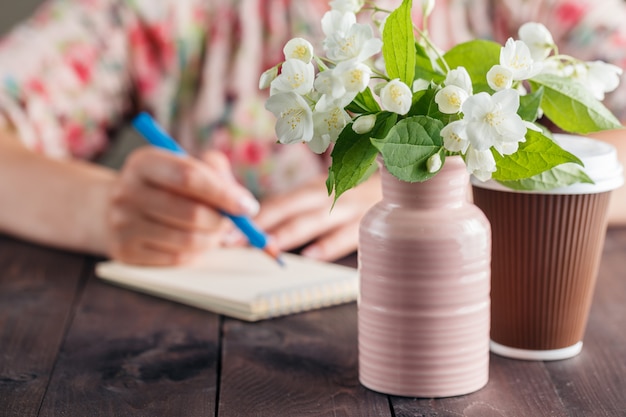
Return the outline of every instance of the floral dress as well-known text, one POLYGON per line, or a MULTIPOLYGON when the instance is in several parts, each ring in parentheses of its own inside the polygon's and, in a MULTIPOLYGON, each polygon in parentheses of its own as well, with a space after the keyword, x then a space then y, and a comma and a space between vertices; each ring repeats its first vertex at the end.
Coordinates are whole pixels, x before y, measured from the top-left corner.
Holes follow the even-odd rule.
MULTIPOLYGON (((258 196, 287 191, 325 171, 327 159, 314 154, 304 145, 277 145, 273 129, 275 121, 264 105, 266 91, 258 91, 259 74, 283 59, 282 47, 291 37, 298 36, 317 40, 316 47, 320 48, 322 37, 320 19, 329 6, 321 0, 52 0, 43 4, 32 17, 17 26, 0 41, 0 127, 12 126, 30 149, 58 158, 94 158, 106 149, 114 132, 139 110, 149 110, 193 154, 209 148, 221 150, 230 158, 239 179, 258 196)), ((626 5, 619 0, 438 0, 429 31, 442 48, 476 37, 503 41, 528 20, 541 21, 551 30, 562 51, 586 59, 602 59, 626 68, 626 31, 619 26, 624 21, 626 5)), ((626 119, 626 82, 608 97, 608 103, 622 119, 626 119)), ((383 0, 376 3, 391 9, 400 0, 383 0)), ((419 22, 420 9, 415 1, 415 21, 419 22)))

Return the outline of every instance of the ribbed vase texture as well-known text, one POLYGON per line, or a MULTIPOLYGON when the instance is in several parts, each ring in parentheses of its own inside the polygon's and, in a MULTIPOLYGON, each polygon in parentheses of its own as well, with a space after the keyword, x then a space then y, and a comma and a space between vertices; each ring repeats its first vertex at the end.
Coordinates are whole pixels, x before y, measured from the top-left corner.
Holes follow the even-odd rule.
POLYGON ((381 167, 383 199, 368 212, 361 223, 359 246, 360 292, 358 320, 360 381, 363 385, 376 391, 395 395, 417 397, 442 397, 466 394, 480 389, 488 382, 490 310, 490 272, 491 238, 489 222, 481 211, 467 200, 468 176, 464 163, 459 157, 448 157, 440 172, 428 181, 417 183, 401 182, 381 167))
POLYGON ((593 194, 571 195, 531 194, 490 190, 474 187, 474 199, 490 220, 493 230, 492 295, 492 340, 504 346, 530 350, 549 350, 569 347, 582 340, 591 304, 606 232, 610 192, 593 194))

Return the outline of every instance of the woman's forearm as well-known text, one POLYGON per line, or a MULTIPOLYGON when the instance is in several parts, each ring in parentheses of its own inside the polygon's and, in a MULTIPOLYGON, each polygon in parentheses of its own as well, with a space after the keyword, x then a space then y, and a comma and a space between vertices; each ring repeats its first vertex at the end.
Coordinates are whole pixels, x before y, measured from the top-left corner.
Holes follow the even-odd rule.
POLYGON ((43 244, 73 250, 105 255, 107 246, 105 222, 109 189, 117 174, 112 170, 84 162, 71 160, 54 160, 25 149, 10 132, 0 131, 0 232, 9 234, 43 244))

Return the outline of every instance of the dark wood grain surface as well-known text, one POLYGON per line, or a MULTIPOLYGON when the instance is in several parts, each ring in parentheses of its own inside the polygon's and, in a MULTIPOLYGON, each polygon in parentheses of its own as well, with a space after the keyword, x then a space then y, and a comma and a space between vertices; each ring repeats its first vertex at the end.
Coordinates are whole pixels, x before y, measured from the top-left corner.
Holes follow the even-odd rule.
MULTIPOLYGON (((626 229, 609 230, 582 354, 572 359, 552 362, 518 361, 491 355, 490 382, 481 390, 470 395, 441 399, 424 399, 391 397, 368 390, 358 383, 356 303, 250 324, 106 284, 93 275, 94 258, 40 247, 0 235, 0 416, 428 416, 524 416, 626 416, 626 229)), ((354 257, 343 262, 354 263, 354 257)))

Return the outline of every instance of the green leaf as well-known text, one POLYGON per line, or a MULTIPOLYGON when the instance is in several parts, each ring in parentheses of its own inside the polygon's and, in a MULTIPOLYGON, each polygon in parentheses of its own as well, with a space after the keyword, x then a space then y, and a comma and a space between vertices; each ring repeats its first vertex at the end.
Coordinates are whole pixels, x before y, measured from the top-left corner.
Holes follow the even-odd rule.
POLYGON ((441 121, 425 116, 413 116, 400 121, 392 128, 384 139, 372 139, 372 143, 381 153, 386 167, 392 175, 403 181, 411 182, 424 181, 435 175, 427 170, 427 160, 433 155, 441 151, 443 143, 440 133, 443 125, 441 121))
POLYGON ((541 74, 529 80, 534 91, 543 85, 544 91, 542 102, 542 108, 546 116, 559 127, 567 132, 583 134, 602 130, 618 128, 622 126, 615 117, 600 101, 596 100, 588 90, 578 82, 551 74, 541 74))
POLYGON ((376 113, 380 111, 380 107, 378 103, 374 97, 369 86, 363 92, 358 93, 354 100, 346 107, 346 110, 358 114, 367 114, 376 113))
POLYGON ((493 65, 498 64, 501 45, 492 41, 480 40, 475 40, 463 43, 457 45, 444 54, 444 58, 451 69, 463 66, 468 72, 472 81, 474 93, 483 92, 493 92, 486 81, 486 75, 493 65))
POLYGON ((385 137, 396 122, 398 115, 388 112, 381 112, 377 116, 375 125, 371 132, 359 135, 352 130, 352 123, 344 128, 338 138, 331 153, 332 161, 327 182, 327 188, 330 196, 334 189, 334 202, 345 192, 367 179, 376 169, 375 159, 378 154, 378 149, 371 144, 370 137, 376 138, 385 137))
POLYGON ((537 120, 539 110, 544 91, 543 87, 541 87, 530 94, 525 95, 520 97, 520 106, 517 113, 522 119, 526 121, 533 122, 537 120))
POLYGON ((412 0, 403 0, 402 4, 387 17, 383 32, 383 45, 382 50, 386 68, 387 74, 391 79, 398 78, 411 87, 414 79, 416 54, 415 51, 415 38, 413 32, 413 27, 411 16, 412 0))
POLYGON ((327 189, 328 195, 331 195, 333 191, 335 184, 334 171, 333 173, 332 167, 328 167, 328 175, 325 183, 327 189))
POLYGON ((515 181, 532 177, 543 172, 551 169, 558 165, 569 162, 583 165, 581 161, 574 155, 564 150, 553 141, 539 132, 528 130, 526 137, 526 141, 521 143, 517 152, 511 155, 502 156, 495 151, 493 151, 496 161, 497 171, 493 173, 492 177, 496 180, 501 181, 515 181))
POLYGON ((578 183, 588 183, 593 184, 593 181, 577 164, 567 163, 555 167, 529 178, 516 181, 499 181, 502 185, 515 190, 550 190, 556 188, 563 187, 578 183))
POLYGON ((449 122, 451 116, 440 112, 439 108, 434 99, 438 90, 433 88, 427 88, 429 89, 416 92, 413 96, 413 102, 407 116, 425 115, 435 119, 440 120, 444 123, 449 122))

